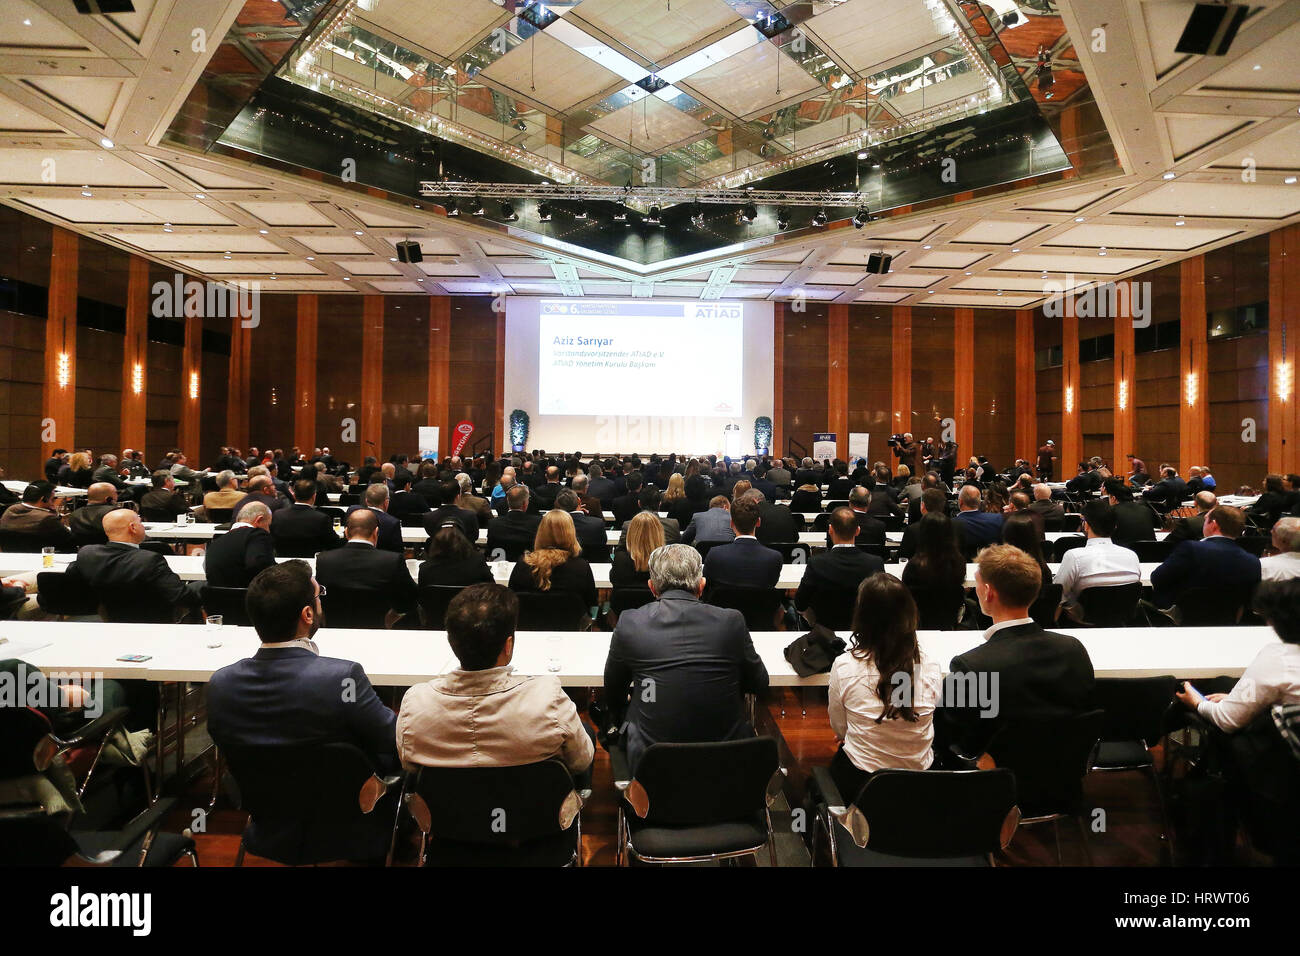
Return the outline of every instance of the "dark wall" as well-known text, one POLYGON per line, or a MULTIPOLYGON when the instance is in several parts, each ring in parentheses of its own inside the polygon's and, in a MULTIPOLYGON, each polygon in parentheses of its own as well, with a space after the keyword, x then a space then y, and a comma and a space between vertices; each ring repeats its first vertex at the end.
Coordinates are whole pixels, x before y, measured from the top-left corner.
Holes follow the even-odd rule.
MULTIPOLYGON (((786 309, 784 327, 782 391, 784 396, 782 431, 789 449, 792 438, 808 450, 806 454, 811 455, 814 433, 825 431, 828 426, 828 396, 826 372, 828 356, 828 309, 827 305, 808 302, 804 312, 797 312, 791 307, 786 309)), ((805 454, 796 445, 792 453, 801 456, 805 454)))

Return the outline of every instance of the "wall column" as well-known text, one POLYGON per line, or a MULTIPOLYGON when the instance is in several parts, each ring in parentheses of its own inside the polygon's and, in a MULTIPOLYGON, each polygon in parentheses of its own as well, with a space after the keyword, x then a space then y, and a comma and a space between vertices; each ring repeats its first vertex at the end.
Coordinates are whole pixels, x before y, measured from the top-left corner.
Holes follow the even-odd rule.
MULTIPOLYGON (((495 387, 494 404, 495 414, 494 433, 498 428, 501 434, 493 436, 497 448, 490 448, 489 452, 494 456, 510 449, 510 440, 509 429, 506 416, 504 392, 505 364, 505 311, 496 311, 495 387)), ((592 451, 609 451, 595 449, 592 451)))
POLYGON ((955 440, 961 448, 975 449, 974 428, 974 381, 975 377, 974 334, 974 310, 970 308, 956 308, 954 312, 954 400, 955 440))
POLYGON ((45 342, 45 369, 41 418, 41 461, 34 464, 33 473, 40 474, 45 459, 49 458, 55 447, 74 450, 76 372, 76 322, 78 274, 78 235, 58 227, 53 227, 45 342))
POLYGON ((1036 451, 1039 446, 1037 431, 1037 396, 1035 356, 1034 312, 1020 309, 1016 314, 1015 337, 1015 376, 1014 455, 1035 465, 1037 460, 1036 451))
POLYGON ((911 396, 912 361, 912 326, 910 306, 893 306, 892 311, 892 377, 891 381, 892 433, 910 432, 912 423, 911 396))
POLYGON ((848 305, 833 304, 828 307, 828 386, 827 405, 828 411, 827 430, 836 434, 836 457, 847 460, 848 450, 848 305))
POLYGON ((1268 470, 1273 473, 1288 474, 1300 470, 1300 455, 1296 452, 1300 439, 1300 414, 1297 410, 1296 383, 1300 350, 1297 346, 1300 331, 1300 226, 1292 226, 1271 232, 1269 250, 1269 334, 1268 453, 1268 470))
POLYGON ((227 398, 226 427, 225 441, 247 453, 249 441, 249 392, 251 385, 251 328, 245 327, 239 315, 231 319, 231 349, 227 398))
POLYGON ((178 445, 193 461, 204 461, 209 457, 200 446, 200 421, 202 386, 201 364, 203 316, 191 315, 184 319, 184 341, 182 365, 181 400, 181 411, 178 432, 178 445))
POLYGON ((784 328, 786 312, 786 303, 778 301, 774 305, 773 354, 773 405, 772 418, 773 422, 772 455, 779 457, 785 457, 787 453, 783 430, 784 408, 784 328))
POLYGON ((373 455, 380 462, 387 460, 387 454, 382 442, 383 382, 383 329, 384 304, 382 295, 366 295, 363 302, 363 331, 362 350, 361 405, 359 427, 359 442, 362 456, 373 455))
POLYGON ((123 450, 129 448, 142 451, 144 461, 152 461, 162 456, 146 453, 146 409, 148 365, 148 346, 147 333, 149 306, 148 260, 133 255, 129 258, 123 358, 119 446, 123 450))
POLYGON ((429 345, 427 379, 428 383, 426 425, 439 427, 439 441, 443 455, 449 454, 455 437, 452 433, 453 423, 449 421, 450 377, 449 369, 451 308, 449 296, 429 296, 429 345))
POLYGON ((1128 288, 1130 296, 1116 296, 1126 307, 1120 310, 1114 318, 1113 428, 1113 460, 1110 464, 1113 473, 1120 476, 1127 474, 1127 454, 1136 454, 1136 406, 1135 401, 1136 367, 1134 330, 1131 313, 1132 282, 1122 284, 1128 288))
POLYGON ((295 356, 293 442, 298 448, 309 450, 315 446, 317 386, 316 366, 318 337, 318 297, 314 294, 301 294, 297 296, 297 331, 295 356))
POLYGON ((1062 373, 1062 432, 1058 464, 1058 475, 1067 479, 1073 476, 1083 450, 1081 411, 1081 385, 1078 319, 1073 309, 1067 309, 1062 321, 1063 368, 1062 373))
POLYGON ((1180 329, 1181 333, 1179 417, 1180 433, 1179 470, 1185 476, 1191 466, 1205 464, 1208 457, 1208 347, 1205 282, 1205 260, 1203 256, 1194 256, 1180 263, 1180 329))

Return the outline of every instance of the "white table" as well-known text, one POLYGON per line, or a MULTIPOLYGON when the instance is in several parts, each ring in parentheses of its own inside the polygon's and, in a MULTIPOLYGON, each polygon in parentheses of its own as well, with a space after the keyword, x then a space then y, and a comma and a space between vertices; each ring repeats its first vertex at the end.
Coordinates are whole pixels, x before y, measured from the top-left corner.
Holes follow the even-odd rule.
MULTIPOLYGON (((77 488, 66 486, 55 486, 54 497, 80 497, 88 494, 88 489, 77 488)), ((7 489, 21 496, 31 482, 16 480, 5 480, 1 483, 7 489)))
MULTIPOLYGON (((226 529, 220 529, 214 523, 195 522, 184 525, 166 522, 144 522, 147 538, 155 540, 199 541, 208 541, 218 535, 226 533, 226 529)), ((429 537, 426 529, 403 526, 402 531, 403 543, 407 545, 423 544, 429 537)), ((342 538, 343 529, 338 527, 337 532, 342 538)))
MULTIPOLYGON (((117 624, 56 622, 4 622, 2 635, 15 643, 48 644, 22 655, 22 659, 46 672, 89 672, 111 679, 206 682, 215 670, 254 654, 260 644, 252 628, 187 625, 117 624), (153 659, 133 665, 116 660, 126 654, 148 654, 153 659)), ((1262 647, 1278 641, 1270 627, 1230 628, 1155 628, 1143 631, 1141 641, 1134 640, 1131 628, 1063 630, 1086 646, 1098 678, 1172 675, 1189 680, 1240 675, 1262 647)), ((458 666, 443 631, 388 630, 378 640, 376 631, 324 628, 314 636, 322 654, 359 662, 375 686, 410 686, 458 666)), ((516 635, 514 667, 520 674, 547 674, 551 657, 560 660, 557 676, 566 687, 601 686, 611 634, 607 632, 522 632, 516 635)), ((772 686, 826 686, 827 674, 800 679, 785 660, 782 652, 798 632, 753 633, 754 647, 767 668, 772 686)), ((953 657, 979 644, 978 631, 922 632, 918 636, 923 649, 946 670, 953 657)))

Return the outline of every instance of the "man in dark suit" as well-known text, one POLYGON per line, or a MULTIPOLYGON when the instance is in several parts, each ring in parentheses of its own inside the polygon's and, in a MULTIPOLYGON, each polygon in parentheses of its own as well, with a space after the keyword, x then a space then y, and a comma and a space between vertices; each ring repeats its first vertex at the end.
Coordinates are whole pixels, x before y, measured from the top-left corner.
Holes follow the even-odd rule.
POLYGON ((1144 501, 1135 501, 1132 491, 1120 478, 1112 477, 1105 480, 1104 487, 1110 498, 1116 523, 1112 538, 1116 544, 1125 545, 1138 541, 1147 541, 1154 540, 1157 526, 1157 518, 1151 507, 1144 501))
POLYGON ((116 456, 110 453, 101 456, 101 465, 93 472, 92 481, 111 484, 120 492, 127 487, 125 481, 120 477, 118 467, 118 460, 116 456))
POLYGON ((381 481, 366 487, 362 504, 352 506, 347 513, 349 517, 358 510, 368 510, 375 514, 379 528, 378 547, 383 550, 404 554, 404 548, 401 523, 398 519, 388 514, 389 494, 387 485, 381 481))
MULTIPOLYGON (((856 544, 862 545, 867 544, 884 546, 886 542, 886 527, 883 521, 871 514, 869 510, 872 496, 866 487, 859 485, 853 489, 849 499, 851 509, 854 513, 859 530, 856 539, 856 544)), ((833 544, 828 533, 826 547, 830 548, 833 544)))
POLYGON ((1030 520, 1040 541, 1044 539, 1045 531, 1045 521, 1042 515, 1030 509, 1031 499, 1028 492, 1021 490, 1015 490, 1009 494, 1009 501, 1012 511, 1005 512, 1006 518, 1018 515, 1024 515, 1030 520))
POLYGON ((486 548, 488 560, 517 560, 526 552, 532 549, 541 520, 539 515, 528 513, 529 493, 526 486, 514 485, 507 491, 506 498, 508 509, 505 513, 493 519, 488 523, 486 548))
POLYGON ((1104 463, 1102 459, 1094 456, 1086 464, 1086 468, 1073 478, 1066 482, 1066 490, 1072 494, 1088 496, 1102 488, 1104 476, 1102 470, 1104 463))
POLYGON ((45 461, 43 468, 46 479, 51 485, 55 485, 57 481, 57 476, 60 470, 67 461, 69 457, 69 453, 65 449, 55 448, 51 457, 45 461))
POLYGON ((821 469, 815 467, 813 460, 809 457, 805 457, 795 475, 795 483, 796 487, 806 484, 810 484, 816 486, 820 489, 821 481, 821 469))
POLYGON ((106 543, 107 539, 102 524, 104 515, 118 508, 117 499, 117 490, 114 485, 106 482, 94 482, 88 490, 87 504, 73 512, 68 521, 68 527, 77 546, 95 543, 106 543))
POLYGON ((959 510, 954 520, 961 529, 963 551, 968 561, 973 560, 979 549, 1001 542, 1002 533, 1003 515, 982 511, 983 503, 981 490, 971 484, 962 487, 958 497, 959 510))
POLYGON ((758 502, 754 497, 746 493, 732 503, 730 515, 735 538, 732 542, 711 548, 704 562, 705 578, 717 585, 750 588, 773 588, 777 585, 783 561, 781 554, 761 543, 754 534, 760 522, 758 502))
POLYGON ((788 506, 775 504, 755 488, 749 494, 758 495, 757 501, 760 520, 756 530, 757 539, 764 544, 790 543, 799 541, 798 536, 804 522, 803 516, 796 516, 788 506))
POLYGON ((730 513, 730 500, 721 494, 710 500, 708 510, 696 513, 687 528, 682 532, 681 543, 696 544, 710 542, 725 542, 734 540, 735 534, 731 526, 730 513))
POLYGON ((1043 519, 1047 530, 1059 530, 1065 515, 1064 505, 1052 500, 1052 490, 1046 483, 1038 483, 1033 486, 1033 493, 1034 499, 1029 506, 1029 510, 1040 515, 1043 519))
POLYGON ((554 507, 555 500, 562 488, 559 482, 560 474, 559 469, 555 464, 547 467, 545 474, 545 481, 537 487, 532 496, 536 501, 538 510, 549 510, 554 507))
MULTIPOLYGON (((347 743, 360 748, 380 775, 397 772, 395 714, 379 699, 360 664, 320 655, 313 638, 322 620, 319 589, 306 562, 297 559, 265 569, 250 585, 246 605, 263 646, 251 657, 213 672, 207 687, 208 732, 237 771, 240 755, 276 747, 347 743)), ((351 826, 330 828, 315 835, 326 843, 317 847, 325 858, 379 861, 384 858, 391 835, 393 812, 382 804, 369 814, 357 816, 351 826)), ((259 817, 250 824, 249 843, 268 855, 292 857, 303 839, 304 818, 295 814, 282 819, 259 817)))
MULTIPOLYGON (((589 480, 586 474, 577 474, 570 481, 570 489, 578 495, 583 509, 590 516, 600 518, 603 522, 604 504, 598 497, 589 493, 589 480)), ((535 507, 530 507, 530 511, 536 511, 535 507)))
POLYGON ((422 496, 411 491, 412 477, 409 471, 403 471, 398 472, 394 480, 396 490, 389 502, 388 513, 401 522, 402 518, 408 515, 427 515, 430 510, 430 506, 422 496))
POLYGON ((900 465, 907 466, 910 474, 917 474, 919 450, 919 445, 915 442, 913 434, 909 432, 903 434, 901 443, 889 446, 900 465))
POLYGON ((290 507, 278 510, 272 514, 270 533, 277 551, 295 556, 305 556, 342 547, 342 541, 334 528, 332 516, 316 508, 317 484, 310 478, 300 478, 293 485, 294 502, 290 507))
POLYGON ((163 555, 153 551, 142 550, 139 546, 147 537, 139 515, 128 509, 117 509, 106 514, 103 519, 103 527, 108 539, 106 544, 87 545, 80 549, 74 562, 69 567, 69 574, 74 572, 92 588, 134 598, 142 605, 151 604, 180 609, 198 607, 200 582, 183 582, 168 565, 163 555))
POLYGON ((765 501, 770 504, 777 500, 777 486, 767 479, 767 468, 761 464, 755 467, 751 481, 751 488, 763 495, 765 501))
POLYGON ((1177 473, 1176 469, 1168 465, 1161 465, 1161 480, 1142 492, 1143 498, 1155 505, 1163 513, 1181 506, 1186 495, 1186 483, 1177 473))
POLYGON ((589 516, 581 510, 578 495, 567 489, 558 494, 554 502, 554 508, 569 513, 574 525, 576 536, 582 551, 582 557, 590 563, 608 564, 610 559, 605 522, 600 519, 589 516))
POLYGON ((828 592, 838 593, 855 592, 863 579, 884 570, 883 559, 856 547, 855 540, 858 530, 856 519, 851 509, 840 506, 832 513, 829 529, 832 545, 830 549, 812 559, 806 568, 795 597, 795 607, 809 620, 815 623, 811 609, 821 594, 828 592))
POLYGON ((1259 559, 1239 546, 1236 540, 1245 528, 1245 515, 1239 508, 1220 505, 1210 511, 1204 518, 1204 538, 1199 541, 1184 541, 1177 545, 1169 557, 1150 574, 1154 604, 1160 608, 1168 608, 1176 604, 1183 593, 1192 588, 1210 589, 1222 594, 1226 599, 1246 601, 1262 576, 1259 559))
POLYGON ((477 543, 479 535, 478 519, 475 512, 462 508, 455 503, 459 495, 459 485, 454 479, 445 478, 437 482, 437 498, 445 503, 424 516, 423 526, 431 539, 448 522, 454 522, 471 543, 477 543))
POLYGON ((1217 506, 1218 501, 1214 493, 1207 490, 1202 490, 1195 495, 1195 503, 1198 513, 1194 516, 1182 518, 1175 521, 1169 535, 1169 539, 1176 542, 1201 540, 1204 535, 1204 523, 1207 514, 1217 506))
MULTIPOLYGON (((947 497, 940 488, 927 488, 921 495, 921 517, 927 514, 947 515, 947 497)), ((910 559, 915 556, 920 525, 920 517, 916 521, 910 522, 904 530, 898 553, 899 558, 910 559)), ((958 539, 959 548, 963 547, 963 537, 964 529, 960 523, 954 522, 953 527, 958 539)))
POLYGON ((416 585, 402 554, 389 552, 378 547, 379 533, 378 513, 365 508, 349 513, 346 524, 346 542, 344 547, 320 554, 317 559, 316 578, 324 588, 336 587, 380 593, 388 598, 390 610, 390 625, 398 616, 414 612, 417 599, 416 585))
POLYGON ((281 495, 269 474, 257 474, 249 479, 246 495, 234 504, 231 514, 231 522, 243 520, 242 515, 245 508, 254 503, 263 504, 272 515, 288 507, 291 503, 288 498, 281 495))
POLYGON ((274 543, 270 531, 272 517, 270 509, 260 502, 253 502, 243 507, 239 519, 228 532, 214 536, 206 550, 204 560, 205 579, 209 586, 224 588, 246 588, 259 572, 275 563, 274 543))
POLYGON ((753 645, 740 611, 712 607, 699 601, 705 585, 698 551, 686 545, 670 545, 656 551, 650 562, 650 588, 658 600, 650 604, 621 614, 611 639, 604 675, 604 697, 613 729, 620 730, 633 771, 647 748, 658 742, 699 742, 733 740, 754 735, 744 711, 744 695, 766 690, 769 676, 753 645), (653 696, 643 693, 648 685, 654 688, 653 696))
POLYGON ((599 464, 593 463, 590 468, 587 494, 601 501, 603 508, 608 507, 616 496, 617 489, 613 481, 604 476, 603 470, 599 464))
POLYGON ((1028 609, 1037 598, 1042 582, 1040 567, 1032 557, 1011 545, 995 545, 981 553, 975 578, 979 606, 994 624, 984 632, 983 644, 952 659, 943 700, 935 719, 935 752, 941 760, 949 758, 951 746, 966 757, 983 754, 996 733, 1003 727, 1036 720, 1066 718, 1091 710, 1094 687, 1094 670, 1086 649, 1077 639, 1044 630, 1031 619, 1028 609))
POLYGON ((62 551, 74 551, 76 547, 71 531, 64 526, 54 506, 54 486, 48 482, 32 482, 23 490, 21 503, 9 505, 0 517, 0 531, 23 536, 24 541, 30 541, 30 550, 37 551, 50 545, 62 551))
POLYGON ((189 513, 189 506, 183 494, 176 489, 174 480, 167 470, 157 470, 151 476, 152 489, 144 494, 139 500, 141 513, 146 520, 174 520, 178 515, 189 513))
POLYGON ((614 527, 619 530, 640 511, 639 496, 643 486, 643 477, 640 471, 633 471, 625 477, 624 481, 626 492, 622 495, 615 498, 611 503, 611 509, 614 519, 614 527))
MULTIPOLYGON (((662 527, 666 544, 678 543, 681 538, 681 530, 679 521, 674 518, 663 517, 659 515, 660 505, 662 496, 658 489, 652 486, 644 486, 638 496, 638 501, 641 511, 648 511, 655 514, 662 527)), ((625 524, 621 531, 617 546, 619 548, 625 548, 627 528, 625 524)))
POLYGON ((878 518, 889 520, 905 519, 906 511, 898 502, 899 492, 890 482, 890 476, 888 467, 879 462, 873 470, 874 482, 870 489, 870 497, 867 509, 868 513, 878 518))
POLYGON ((847 465, 844 461, 837 459, 833 465, 835 476, 829 484, 826 496, 827 500, 847 500, 854 486, 854 481, 848 474, 847 465))

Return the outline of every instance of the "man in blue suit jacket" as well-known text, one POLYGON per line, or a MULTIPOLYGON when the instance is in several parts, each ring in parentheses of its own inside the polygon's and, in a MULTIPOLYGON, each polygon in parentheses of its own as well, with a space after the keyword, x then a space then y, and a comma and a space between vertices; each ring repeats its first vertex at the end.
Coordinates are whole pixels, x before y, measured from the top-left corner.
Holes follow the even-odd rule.
POLYGON ((710 542, 730 542, 736 537, 731 525, 730 510, 730 501, 726 496, 718 495, 710 500, 708 510, 694 514, 688 527, 682 532, 681 543, 692 544, 710 542))
POLYGON ((1261 578, 1260 560, 1239 546, 1236 539, 1245 527, 1245 515, 1240 509, 1220 504, 1206 514, 1204 521, 1204 537, 1198 541, 1182 541, 1151 575, 1154 603, 1161 608, 1172 607, 1184 592, 1192 588, 1205 588, 1246 600, 1261 578))
MULTIPOLYGON (((312 638, 321 622, 320 590, 304 560, 293 560, 271 566, 258 574, 250 584, 245 605, 263 646, 253 656, 215 671, 208 684, 208 728, 213 740, 227 756, 237 776, 239 753, 262 748, 333 743, 352 743, 369 758, 380 775, 399 771, 396 747, 395 714, 380 701, 361 666, 354 662, 321 656, 312 638)), ((323 835, 330 845, 322 847, 316 834, 314 847, 331 859, 375 860, 384 858, 394 816, 380 804, 355 827, 334 829, 323 835)), ((278 859, 292 859, 304 836, 301 819, 256 819, 247 837, 250 852, 278 859)))
POLYGON ((730 515, 735 538, 732 542, 711 548, 704 562, 705 579, 715 584, 733 587, 764 588, 776 588, 782 565, 782 554, 759 542, 753 533, 759 524, 759 493, 751 492, 743 495, 732 504, 730 515))
POLYGON ((404 554, 402 527, 399 519, 387 513, 389 502, 389 490, 385 483, 375 483, 366 487, 363 504, 353 506, 348 510, 347 515, 361 508, 366 508, 375 513, 379 524, 378 548, 404 554))
POLYGON ((981 490, 971 484, 962 487, 959 497, 959 512, 954 519, 959 527, 959 540, 968 561, 972 560, 983 547, 1000 543, 1002 536, 1003 515, 982 511, 983 500, 981 490))

